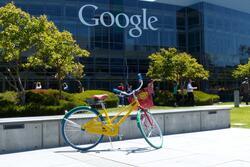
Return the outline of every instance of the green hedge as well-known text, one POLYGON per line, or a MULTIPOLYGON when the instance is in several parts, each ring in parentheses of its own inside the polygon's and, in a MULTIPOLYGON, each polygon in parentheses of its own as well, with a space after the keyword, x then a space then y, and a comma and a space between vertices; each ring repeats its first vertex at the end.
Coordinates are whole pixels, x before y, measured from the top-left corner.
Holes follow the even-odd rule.
POLYGON ((108 107, 117 107, 118 99, 113 93, 105 91, 95 90, 90 91, 86 91, 82 93, 73 94, 62 92, 62 95, 59 101, 60 94, 58 90, 47 89, 49 90, 28 90, 26 93, 26 104, 21 106, 22 105, 18 105, 18 97, 16 92, 10 92, 0 93, 0 102, 1 106, 0 111, 0 118, 7 117, 35 116, 56 115, 64 114, 64 110, 69 110, 77 106, 82 105, 88 105, 85 100, 96 94, 108 94, 109 96, 105 101, 108 107))
POLYGON ((161 91, 156 91, 155 94, 154 101, 155 105, 164 106, 172 106, 174 103, 174 99, 173 95, 170 91, 166 90, 159 90, 161 91))
POLYGON ((7 91, 3 93, 0 93, 0 106, 2 107, 8 105, 15 105, 19 103, 19 102, 18 98, 17 93, 16 93, 12 91, 7 91))
MULTIPOLYGON (((210 94, 200 91, 194 91, 194 93, 195 105, 199 105, 197 106, 204 105, 210 105, 219 101, 219 96, 214 94, 210 94)), ((172 93, 166 90, 162 91, 160 91, 156 92, 156 95, 154 99, 155 104, 161 106, 173 106, 175 101, 175 100, 172 93)), ((186 91, 183 92, 185 92, 183 96, 182 97, 179 93, 178 101, 178 105, 181 106, 185 106, 189 105, 189 104, 187 100, 187 96, 186 91)))
POLYGON ((194 97, 196 105, 211 105, 217 102, 219 102, 220 99, 218 95, 213 94, 209 94, 201 91, 194 91, 194 97))
POLYGON ((79 98, 74 94, 67 93, 62 91, 62 94, 60 98, 60 94, 58 90, 48 89, 42 89, 40 90, 31 90, 27 91, 26 98, 26 102, 28 103, 32 103, 49 106, 50 105, 54 106, 55 105, 60 105, 62 102, 65 106, 66 104, 64 103, 71 103, 71 104, 76 106, 81 105, 85 105, 87 104, 83 100, 79 98), (59 101, 62 100, 64 101, 59 101))
POLYGON ((75 94, 76 97, 85 101, 85 102, 89 102, 87 101, 92 98, 93 95, 107 94, 108 95, 107 99, 104 100, 105 104, 107 108, 117 107, 119 99, 118 98, 114 93, 106 91, 100 90, 88 90, 82 93, 75 94))

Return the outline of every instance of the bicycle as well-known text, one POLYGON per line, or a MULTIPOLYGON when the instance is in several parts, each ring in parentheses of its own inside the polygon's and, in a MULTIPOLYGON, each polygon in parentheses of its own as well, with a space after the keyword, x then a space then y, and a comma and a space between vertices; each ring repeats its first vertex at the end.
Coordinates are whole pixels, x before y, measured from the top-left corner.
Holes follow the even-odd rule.
POLYGON ((140 131, 148 144, 154 148, 158 149, 162 147, 163 142, 163 138, 161 129, 156 120, 150 112, 145 108, 141 106, 138 100, 137 95, 143 84, 142 76, 138 74, 140 86, 137 89, 133 90, 129 93, 115 89, 113 91, 120 94, 127 96, 133 97, 133 101, 128 106, 125 111, 121 111, 116 114, 111 118, 108 113, 103 102, 103 100, 108 97, 106 94, 102 95, 96 95, 92 97, 96 99, 101 103, 102 109, 101 113, 94 108, 83 106, 78 107, 74 108, 67 112, 63 118, 61 123, 62 135, 67 144, 76 149, 83 151, 93 148, 100 143, 104 135, 113 137, 118 135, 120 126, 128 117, 132 111, 137 110, 137 115, 136 117, 137 125, 140 131), (117 119, 123 112, 127 112, 119 120, 117 119), (87 118, 91 116, 95 117, 87 120, 82 118, 87 118), (82 141, 85 140, 85 142, 82 141))

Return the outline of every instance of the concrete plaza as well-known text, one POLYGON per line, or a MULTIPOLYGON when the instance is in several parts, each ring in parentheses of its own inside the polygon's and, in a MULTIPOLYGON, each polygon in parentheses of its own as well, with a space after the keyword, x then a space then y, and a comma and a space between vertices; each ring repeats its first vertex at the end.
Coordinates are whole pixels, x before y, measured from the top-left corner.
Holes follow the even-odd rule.
POLYGON ((127 140, 125 141, 113 142, 113 149, 111 149, 110 143, 102 143, 93 149, 87 152, 79 152, 69 147, 64 147, 16 153, 0 155, 0 166, 5 167, 74 167, 127 167, 131 166, 146 167, 164 166, 173 167, 250 167, 250 129, 231 128, 228 129, 191 133, 164 136, 164 145, 162 149, 155 150, 148 146, 144 139, 127 140))

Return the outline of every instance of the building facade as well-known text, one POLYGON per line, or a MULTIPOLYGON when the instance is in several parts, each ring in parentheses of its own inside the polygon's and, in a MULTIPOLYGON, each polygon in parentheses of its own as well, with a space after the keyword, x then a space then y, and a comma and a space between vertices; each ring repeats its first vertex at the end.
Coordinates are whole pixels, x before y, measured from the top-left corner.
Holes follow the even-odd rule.
MULTIPOLYGON (((208 82, 202 84, 202 88, 207 91, 220 90, 218 89, 232 90, 237 86, 238 82, 232 79, 230 71, 240 63, 247 63, 250 50, 250 15, 244 5, 247 1, 243 0, 242 9, 236 5, 220 4, 223 2, 216 0, 207 1, 193 0, 189 0, 185 1, 181 0, 157 0, 153 1, 139 0, 55 0, 45 1, 14 0, 15 5, 34 16, 38 16, 43 14, 47 15, 49 20, 53 21, 60 30, 67 30, 72 33, 78 44, 83 48, 87 49, 91 54, 90 58, 79 59, 85 66, 85 76, 83 82, 85 89, 105 89, 110 90, 121 82, 134 82, 137 73, 146 74, 149 63, 148 56, 162 48, 174 47, 182 51, 185 51, 193 55, 204 67, 210 71, 210 77, 208 82)), ((52 76, 52 72, 46 71, 40 72, 30 72, 29 77, 25 79, 26 84, 28 88, 32 88, 35 81, 41 81, 45 88, 52 88, 56 87, 56 82, 52 76)), ((7 90, 8 86, 4 79, 0 77, 0 90, 7 90)), ((10 0, 0 0, 0 6, 4 6, 10 0)))

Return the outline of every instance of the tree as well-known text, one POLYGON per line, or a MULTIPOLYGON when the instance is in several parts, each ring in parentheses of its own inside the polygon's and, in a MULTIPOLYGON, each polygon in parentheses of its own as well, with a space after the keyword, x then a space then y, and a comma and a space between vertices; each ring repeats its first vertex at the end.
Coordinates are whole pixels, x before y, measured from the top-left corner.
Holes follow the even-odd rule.
POLYGON ((163 80, 175 81, 182 85, 184 80, 189 79, 202 79, 204 80, 208 79, 209 73, 208 71, 204 69, 202 65, 197 62, 197 60, 190 55, 184 52, 182 53, 176 52, 178 51, 174 48, 173 48, 166 49, 161 49, 160 52, 157 52, 149 56, 150 61, 150 65, 148 70, 147 75, 153 79, 158 80, 165 81, 163 80))
POLYGON ((188 54, 184 52, 185 53, 178 53, 174 56, 172 60, 174 65, 174 69, 173 73, 175 74, 173 80, 178 82, 182 84, 183 80, 192 79, 198 79, 207 80, 209 75, 209 73, 208 71, 204 69, 202 65, 198 63, 196 59, 191 57, 192 56, 188 54))
POLYGON ((172 80, 173 77, 174 79, 174 74, 171 72, 174 71, 174 65, 172 60, 175 55, 177 50, 173 48, 167 49, 169 50, 162 49, 158 52, 154 53, 149 56, 150 62, 149 68, 147 73, 148 74, 146 75, 155 80, 165 81, 168 80, 172 80))
POLYGON ((5 64, 5 71, 0 72, 4 77, 9 85, 16 91, 17 91, 21 99, 21 102, 24 103, 25 101, 25 85, 23 82, 21 77, 24 75, 23 64, 25 60, 23 59, 25 55, 32 54, 32 50, 34 49, 36 43, 35 38, 38 29, 36 29, 37 23, 36 18, 32 17, 27 13, 16 7, 13 3, 10 3, 5 6, 0 8, 0 62, 5 64))
POLYGON ((47 69, 51 69, 55 70, 55 77, 58 81, 59 90, 61 95, 62 87, 62 82, 63 80, 66 76, 74 71, 76 67, 81 68, 83 68, 83 64, 82 66, 78 61, 77 63, 77 57, 81 57, 88 56, 89 52, 85 50, 80 48, 79 45, 77 45, 75 40, 73 39, 72 34, 66 31, 60 32, 52 23, 47 21, 46 17, 43 17, 45 23, 50 23, 49 25, 53 28, 49 28, 45 33, 41 34, 39 44, 37 47, 37 53, 28 58, 29 65, 31 65, 39 67, 43 67, 47 69))
POLYGON ((0 72, 4 77, 10 86, 19 93, 22 103, 25 103, 25 86, 22 78, 24 75, 26 68, 32 68, 41 67, 45 69, 51 68, 55 70, 55 76, 58 81, 60 93, 62 89, 62 81, 67 74, 73 71, 73 68, 77 65, 76 61, 76 57, 88 56, 90 54, 85 50, 81 49, 76 43, 72 36, 72 34, 66 31, 60 32, 54 24, 53 22, 47 20, 46 16, 34 17, 16 7, 13 3, 10 3, 5 6, 0 8, 0 62, 6 64, 6 70, 0 72))
POLYGON ((247 64, 241 65, 240 63, 234 71, 233 70, 232 76, 235 78, 240 78, 249 77, 250 75, 250 59, 249 59, 247 64))

